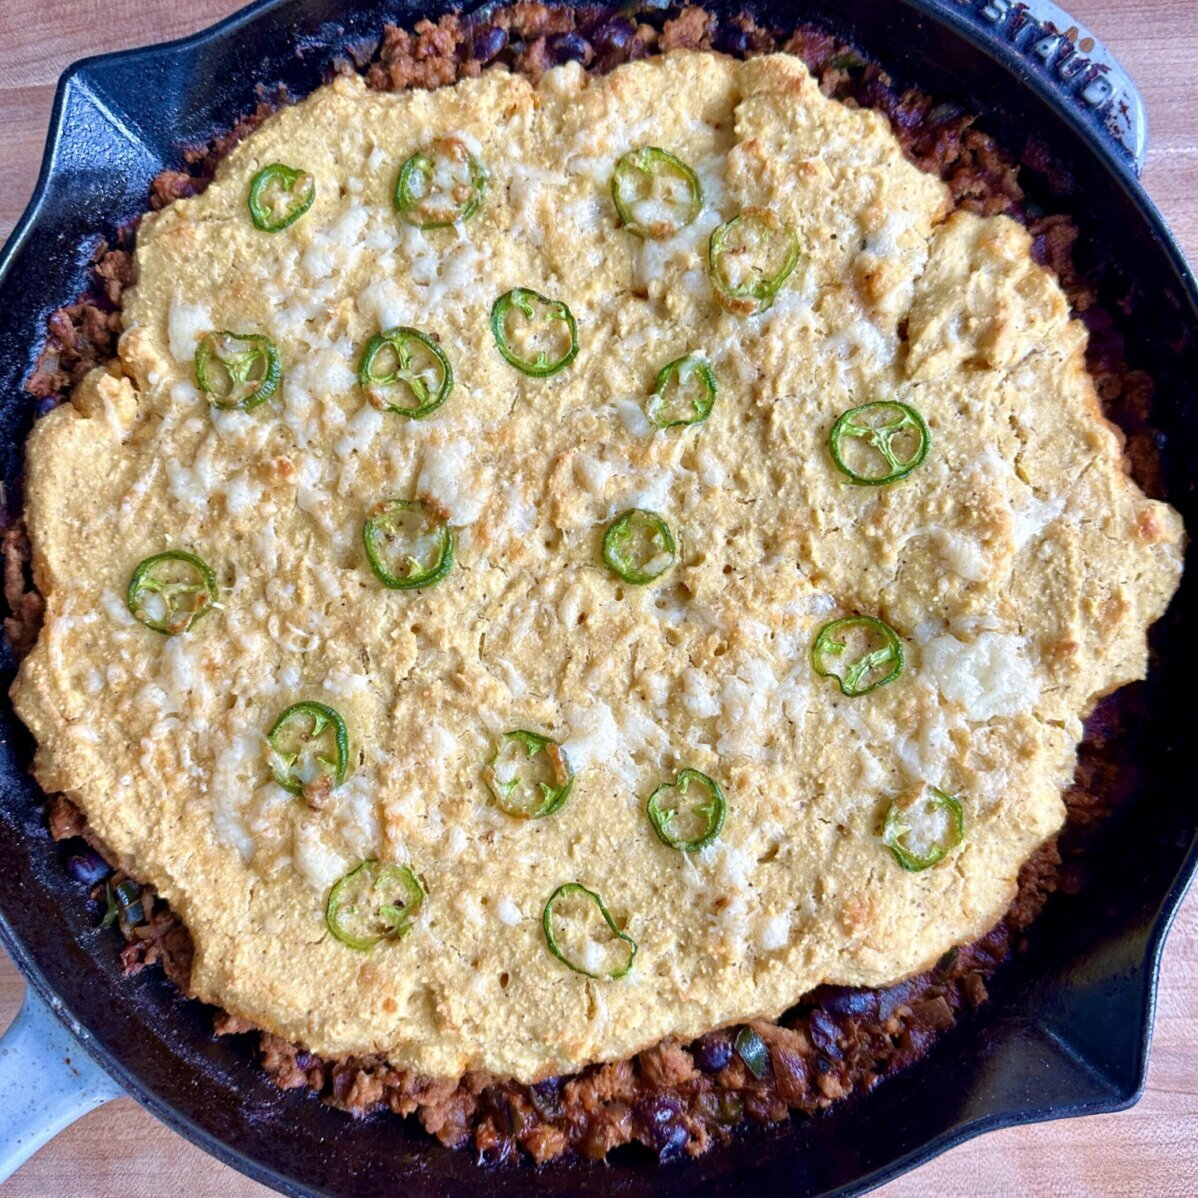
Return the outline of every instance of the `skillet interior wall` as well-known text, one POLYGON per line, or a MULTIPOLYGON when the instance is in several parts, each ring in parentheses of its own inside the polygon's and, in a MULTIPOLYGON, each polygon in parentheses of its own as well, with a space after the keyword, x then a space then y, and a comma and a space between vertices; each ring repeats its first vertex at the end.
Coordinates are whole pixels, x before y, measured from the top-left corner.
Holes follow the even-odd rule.
MULTIPOLYGON (((1143 732, 1141 791, 1116 846, 1108 835, 1095 884, 1074 900, 1053 903, 1035 928, 1031 951, 993 980, 991 1003, 922 1062, 868 1098, 782 1131, 756 1134, 701 1162, 659 1172, 626 1161, 605 1172, 559 1164, 536 1177, 491 1175, 495 1192, 685 1193, 698 1179, 731 1188, 758 1173, 808 1195, 895 1158, 978 1111, 1059 1102, 1117 1102, 1134 1087, 1146 995, 1139 966, 1155 912, 1195 833, 1185 778, 1178 767, 1190 651, 1170 629, 1193 604, 1191 573, 1157 639, 1157 672, 1144 690, 1153 721, 1143 732), (1053 1048, 1037 1029, 1045 1024, 1082 1052, 1098 1075, 1053 1048)), ((0 757, 0 910, 52 986, 118 1061, 135 1062, 143 1097, 191 1134, 237 1142, 251 1156, 330 1193, 346 1189, 358 1172, 391 1172, 376 1191, 392 1190, 396 1169, 422 1171, 404 1187, 415 1195, 478 1182, 473 1164, 391 1121, 370 1120, 347 1135, 344 1117, 298 1095, 281 1095, 262 1077, 243 1043, 212 1040, 206 1014, 154 975, 125 980, 108 937, 98 934, 43 825, 40 793, 25 773, 31 747, 6 706, 0 713, 4 750, 0 757)), ((283 82, 297 95, 314 88, 346 41, 375 33, 385 19, 405 24, 449 6, 357 4, 348 19, 333 0, 299 0, 264 13, 250 33, 234 35, 190 55, 125 56, 122 63, 77 75, 65 99, 72 148, 45 199, 45 220, 17 251, 0 306, 0 462, 9 496, 18 496, 21 448, 33 410, 20 388, 42 336, 45 315, 82 289, 99 212, 116 224, 141 212, 150 180, 163 167, 181 165, 181 145, 206 140, 256 103, 256 84, 283 82), (103 106, 121 115, 128 135, 102 115, 103 106)), ((1100 274, 1105 300, 1139 296, 1126 329, 1129 360, 1157 378, 1155 421, 1166 433, 1164 464, 1170 499, 1192 523, 1196 506, 1184 463, 1198 458, 1192 380, 1198 378, 1190 305, 1131 201, 1067 131, 987 60, 898 0, 750 6, 761 21, 782 26, 811 20, 857 42, 901 80, 985 114, 984 125, 1016 152, 1033 129, 1074 176, 1074 197, 1054 200, 1053 209, 1075 209, 1085 242, 1115 249, 1125 270, 1110 265, 1100 274)), ((376 1193, 374 1183, 358 1181, 356 1193, 376 1193)), ((4 657, 3 682, 11 682, 12 661, 4 657)))

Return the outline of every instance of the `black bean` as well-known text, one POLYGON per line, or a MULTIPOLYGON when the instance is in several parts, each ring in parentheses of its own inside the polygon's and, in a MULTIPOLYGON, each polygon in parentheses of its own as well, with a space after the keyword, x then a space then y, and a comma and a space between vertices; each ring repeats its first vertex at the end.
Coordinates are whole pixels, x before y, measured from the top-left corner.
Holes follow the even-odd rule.
POLYGON ((695 1063, 703 1072, 713 1073, 725 1068, 731 1060, 733 1051, 732 1036, 727 1032, 713 1032, 703 1037, 692 1046, 695 1063))
POLYGON ((662 1126, 676 1120, 681 1113, 682 1106, 681 1101, 676 1095, 668 1092, 648 1094, 639 1100, 636 1107, 636 1115, 647 1128, 662 1126))
POLYGON ((937 972, 942 975, 947 975, 951 972, 957 961, 959 954, 959 949, 955 946, 946 951, 937 962, 935 967, 937 972))
POLYGON ((599 53, 609 53, 623 51, 636 31, 632 22, 621 16, 613 16, 600 24, 591 35, 591 42, 599 53))
POLYGON ((56 395, 38 398, 35 405, 36 414, 40 417, 56 407, 62 402, 56 395))
POLYGON ((570 31, 553 35, 548 39, 547 48, 554 61, 560 65, 570 61, 585 61, 590 48, 588 43, 578 32, 570 31))
POLYGON ((863 1017, 875 1017, 877 1009, 877 996, 875 992, 840 986, 825 986, 818 991, 820 1004, 825 1011, 833 1015, 863 1017))
POLYGON ((816 1008, 811 1014, 809 1020, 809 1030, 812 1041, 818 1049, 832 1059, 839 1060, 843 1059, 843 1054, 839 1044, 839 1030, 836 1024, 823 1009, 816 1008))
POLYGON ((659 1161, 665 1162, 675 1158, 682 1154, 689 1141, 689 1134, 685 1126, 679 1123, 673 1123, 661 1131, 656 1139, 656 1145, 659 1161))
POLYGON ((529 1087, 530 1100, 541 1119, 550 1120, 560 1117, 564 1111, 561 1092, 562 1081, 557 1078, 550 1078, 529 1087))
POLYGON ((84 852, 71 856, 66 864, 70 876, 77 882, 90 886, 94 885, 105 877, 111 872, 108 864, 97 854, 89 849, 84 852))
POLYGON ((494 26, 484 26, 475 31, 472 44, 472 55, 478 62, 488 62, 496 56, 507 46, 508 36, 504 29, 494 26))
POLYGON ((750 35, 744 30, 736 26, 721 26, 716 33, 713 43, 715 49, 728 54, 738 56, 746 54, 752 47, 750 35))
POLYGON ((490 1088, 484 1092, 480 1106, 490 1114, 498 1131, 505 1135, 516 1135, 523 1131, 527 1124, 529 1117, 522 1107, 515 1102, 511 1094, 502 1088, 490 1088))
POLYGON ((933 124, 944 124, 954 120, 963 115, 963 111, 959 106, 947 103, 935 105, 928 113, 928 121, 933 124))
POLYGON ((688 1137, 686 1130, 680 1123, 682 1105, 679 1098, 669 1093, 659 1093, 644 1097, 637 1103, 636 1112, 639 1121, 644 1130, 645 1139, 663 1159, 676 1154, 686 1144, 688 1137))

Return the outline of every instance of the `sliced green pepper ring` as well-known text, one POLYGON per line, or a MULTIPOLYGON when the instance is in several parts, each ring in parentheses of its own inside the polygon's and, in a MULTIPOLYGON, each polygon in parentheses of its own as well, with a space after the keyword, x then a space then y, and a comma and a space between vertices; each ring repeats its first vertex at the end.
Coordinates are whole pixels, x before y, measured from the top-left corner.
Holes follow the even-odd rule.
POLYGON ((713 231, 709 243, 709 271, 716 299, 722 305, 738 315, 751 315, 764 312, 772 306, 776 295, 795 268, 801 254, 796 230, 783 224, 772 210, 764 208, 746 208, 739 214, 713 231))
POLYGON ((671 428, 689 426, 703 422, 710 416, 717 394, 716 378, 708 362, 700 356, 691 354, 670 362, 658 374, 653 392, 646 405, 646 414, 651 422, 661 428, 671 428))
POLYGON ((930 446, 930 433, 924 420, 917 410, 906 404, 895 401, 876 401, 846 410, 836 421, 829 436, 829 450, 835 464, 855 485, 878 486, 890 484, 906 477, 925 460, 930 446))
POLYGON ((911 802, 892 804, 885 817, 882 840, 900 866, 908 872, 919 872, 935 865, 963 840, 964 832, 964 813, 960 798, 929 786, 926 792, 911 802))
POLYGON ((678 559, 677 543, 668 525, 657 513, 635 508, 626 511, 615 518, 605 531, 602 546, 603 560, 610 570, 623 580, 634 585, 643 585, 657 581, 675 565, 678 559))
POLYGON ((293 224, 310 209, 315 198, 316 186, 314 177, 308 173, 277 162, 264 167, 254 175, 249 189, 248 205, 253 223, 257 229, 271 233, 279 232, 293 224))
POLYGON ((857 698, 897 679, 904 667, 904 655, 901 641, 892 628, 882 620, 866 616, 851 616, 835 620, 821 627, 812 646, 811 655, 814 670, 819 676, 835 678, 845 696, 857 698))
POLYGON ((372 507, 362 528, 362 543, 376 579, 393 591, 415 591, 441 581, 453 568, 456 537, 447 520, 421 500, 384 500, 372 507))
POLYGON ((144 559, 133 571, 127 590, 126 603, 131 614, 150 629, 166 635, 184 634, 215 605, 218 593, 216 578, 212 569, 199 557, 181 550, 170 550, 144 559))
POLYGON ((524 730, 513 730, 504 734, 494 755, 484 768, 483 777, 499 808, 508 814, 518 818, 544 818, 557 812, 566 802, 572 790, 574 775, 558 742, 544 735, 524 730))
POLYGON ((637 951, 637 943, 618 927, 599 894, 576 882, 560 885, 547 900, 542 915, 543 930, 549 952, 573 971, 595 979, 617 979, 626 975, 632 967, 637 951), (586 929, 585 924, 593 924, 596 910, 601 917, 611 935, 602 943, 595 940, 592 932, 586 929), (561 941, 573 930, 567 924, 584 925, 579 936, 577 925, 570 940, 582 942, 563 949, 561 941))
POLYGON ((217 408, 250 411, 276 394, 282 377, 281 362, 275 345, 268 337, 258 334, 241 334, 228 331, 215 331, 204 335, 197 346, 194 365, 196 385, 217 408))
POLYGON ((401 166, 397 180, 394 199, 395 210, 406 223, 425 230, 448 227, 467 220, 475 214, 483 202, 488 180, 488 171, 460 138, 448 136, 436 140, 409 156, 401 166))
POLYGON ((358 371, 359 383, 369 402, 378 409, 394 412, 412 419, 420 419, 437 410, 447 399, 454 386, 453 368, 446 354, 432 337, 412 327, 395 327, 376 334, 368 343, 360 359, 358 371))
POLYGON ((519 287, 502 294, 493 304, 491 315, 491 329, 498 349, 508 363, 531 377, 542 378, 550 376, 568 367, 580 351, 576 321, 567 305, 559 300, 548 298, 531 289, 519 287))
POLYGON ((399 940, 409 932, 426 899, 426 890, 420 878, 409 866, 366 860, 335 883, 326 903, 326 923, 333 936, 343 944, 358 951, 367 952, 384 939, 399 940))
POLYGON ((341 716, 335 709, 317 701, 302 701, 289 707, 281 713, 268 733, 265 756, 277 783, 289 792, 302 796, 315 811, 323 808, 332 790, 344 783, 348 771, 349 755, 349 740, 347 728, 341 716))
POLYGON ((363 544, 369 564, 376 577, 389 589, 402 590, 429 587, 445 578, 453 567, 455 557, 456 535, 449 523, 428 504, 420 500, 391 499, 380 503, 369 512, 363 528, 363 544))
POLYGON ((726 802, 721 786, 706 774, 687 768, 678 773, 674 782, 661 785, 652 794, 645 809, 660 841, 669 847, 686 852, 695 852, 714 842, 722 830, 726 816, 726 802), (696 792, 691 795, 692 802, 683 806, 688 790, 693 786, 696 792))
POLYGON ((616 161, 611 180, 611 194, 622 223, 629 231, 640 237, 659 240, 671 237, 695 220, 702 208, 702 190, 696 173, 673 154, 659 147, 647 146, 627 152, 616 161))

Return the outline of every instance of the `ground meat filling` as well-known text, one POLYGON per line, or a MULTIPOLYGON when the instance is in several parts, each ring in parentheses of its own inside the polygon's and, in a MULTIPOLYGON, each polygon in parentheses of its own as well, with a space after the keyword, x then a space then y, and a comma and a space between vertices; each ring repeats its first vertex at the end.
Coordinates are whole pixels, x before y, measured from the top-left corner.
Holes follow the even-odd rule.
MULTIPOLYGON (((1023 866, 1016 898, 1001 923, 979 941, 949 953, 930 971, 881 991, 821 986, 775 1023, 753 1023, 746 1032, 765 1046, 752 1071, 737 1046, 738 1028, 715 1030, 686 1046, 670 1038, 632 1058, 527 1086, 475 1072, 458 1081, 426 1078, 371 1056, 325 1061, 224 1011, 214 1013, 217 1035, 254 1035, 261 1066, 281 1089, 308 1089, 357 1117, 381 1110, 414 1116, 447 1146, 473 1143, 482 1161, 516 1161, 522 1152, 541 1164, 571 1150, 598 1161, 620 1145, 638 1141, 662 1159, 701 1154, 746 1121, 761 1124, 819 1110, 855 1091, 866 1091, 923 1056, 939 1036, 987 998, 986 981, 1023 941, 1023 934, 1053 891, 1079 889, 1096 830, 1111 808, 1132 793, 1136 776, 1120 736, 1135 712, 1135 687, 1103 700, 1089 720, 1074 782, 1065 796, 1069 817, 1065 830, 1023 866)), ((828 96, 885 112, 909 157, 948 184, 956 205, 984 215, 1006 213, 1029 226, 1037 259, 1054 270, 1091 334, 1088 363, 1107 413, 1125 431, 1129 471, 1151 496, 1162 494, 1157 449, 1149 419, 1153 383, 1124 363, 1122 340, 1092 286, 1072 264, 1077 228, 1067 215, 1033 216, 1019 181, 1020 165, 974 125, 974 117, 914 90, 899 91, 885 72, 830 35, 810 28, 775 35, 745 15, 725 20, 697 7, 637 14, 596 7, 565 9, 523 0, 479 20, 450 14, 405 30, 388 25, 379 44, 350 46, 343 70, 362 69, 375 89, 436 88, 500 63, 535 80, 550 67, 573 60, 598 73, 646 55, 678 48, 711 49, 742 56, 782 49, 803 58, 828 96)), ((26 387, 45 404, 60 403, 88 370, 114 356, 123 288, 132 281, 131 229, 113 249, 102 247, 95 260, 95 285, 88 295, 50 316, 47 344, 26 387)), ((187 929, 148 887, 141 887, 142 920, 130 929, 120 958, 129 975, 156 963, 187 993, 193 949, 187 929)), ((26 652, 36 639, 43 605, 28 576, 29 541, 18 519, 4 530, 6 631, 16 654, 26 652)), ((153 183, 151 208, 203 190, 220 158, 284 99, 276 96, 210 146, 188 153, 187 170, 163 172, 153 183)), ((71 874, 88 883, 101 908, 125 875, 108 872, 92 847, 69 858, 71 874)), ((51 835, 69 846, 87 841, 87 822, 70 801, 57 795, 46 808, 51 835)), ((1034 142, 1021 160, 1058 194, 1069 194, 1072 183, 1034 142)))
POLYGON ((23 521, 17 520, 4 529, 0 543, 0 549, 4 562, 4 595, 10 614, 4 618, 4 629, 14 654, 19 657, 23 656, 33 647, 41 626, 44 610, 44 601, 33 585, 29 569, 31 550, 27 533, 23 521))
POLYGON ((64 400, 74 386, 86 373, 114 356, 120 329, 120 300, 125 286, 133 281, 133 261, 131 253, 122 248, 111 249, 102 241, 93 259, 93 286, 90 292, 78 301, 54 312, 48 319, 48 339, 24 388, 31 394, 41 399, 64 400))

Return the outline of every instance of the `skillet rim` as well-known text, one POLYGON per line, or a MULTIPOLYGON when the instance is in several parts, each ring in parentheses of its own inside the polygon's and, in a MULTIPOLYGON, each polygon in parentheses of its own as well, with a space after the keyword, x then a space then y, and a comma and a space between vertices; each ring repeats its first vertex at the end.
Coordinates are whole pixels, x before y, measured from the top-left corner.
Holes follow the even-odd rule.
MULTIPOLYGON (((1134 979, 1143 1019, 1136 1042, 1136 1058, 1130 1086, 1092 1070, 1094 1085, 1091 1097, 1056 1101, 1050 1098, 980 1112, 921 1142, 917 1147, 847 1184, 822 1193, 822 1198, 847 1198, 867 1192, 978 1135, 1006 1127, 1127 1109, 1136 1103, 1144 1088, 1155 1012, 1158 977, 1165 940, 1198 869, 1198 832, 1195 828, 1183 860, 1153 911, 1134 979)), ((98 98, 88 83, 114 67, 124 69, 144 61, 187 57, 235 35, 277 9, 285 9, 297 0, 255 0, 215 24, 181 39, 81 58, 64 70, 56 89, 42 162, 32 197, 0 253, 0 290, 7 286, 12 265, 39 222, 52 185, 70 154, 71 132, 66 116, 69 101, 80 90, 95 102, 98 98)), ((1068 125, 1142 219, 1145 229, 1162 248, 1190 305, 1190 328, 1198 328, 1198 282, 1167 222, 1126 159, 1111 146, 1098 142, 1093 127, 1027 68, 1016 52, 986 37, 940 0, 898 0, 899 4, 974 45, 1011 77, 1012 88, 1028 90, 1068 125)), ((52 989, 34 953, 17 934, 0 903, 0 941, 26 980, 75 1036, 89 1056, 159 1120, 225 1164, 283 1193, 297 1196, 327 1192, 293 1180, 206 1129, 177 1105, 143 1082, 138 1070, 103 1045, 52 989)))

